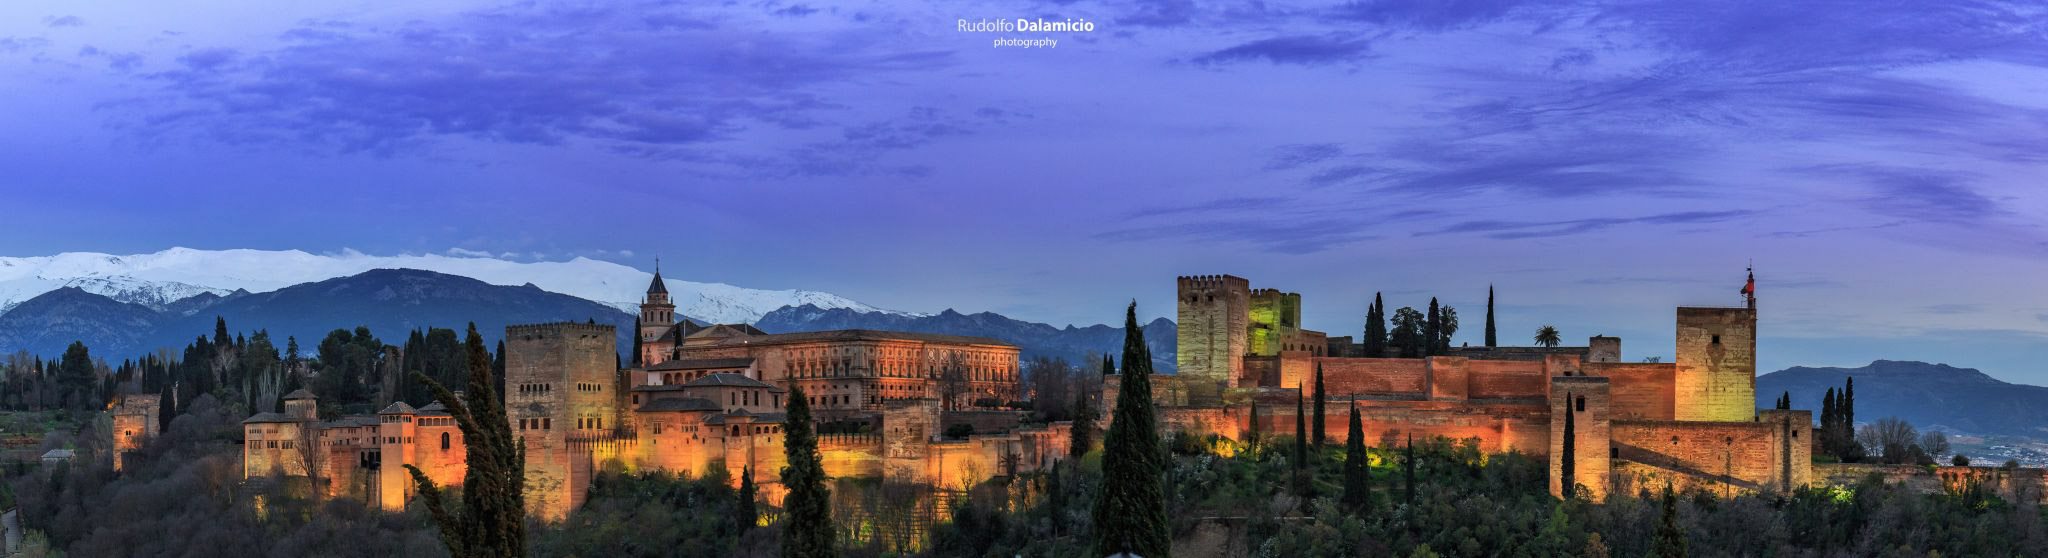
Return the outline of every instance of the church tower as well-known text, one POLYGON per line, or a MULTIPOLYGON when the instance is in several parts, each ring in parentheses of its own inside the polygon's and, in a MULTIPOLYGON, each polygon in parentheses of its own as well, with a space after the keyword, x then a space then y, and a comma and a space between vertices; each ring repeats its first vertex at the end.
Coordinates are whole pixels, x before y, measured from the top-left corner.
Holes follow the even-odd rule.
POLYGON ((653 364, 661 360, 651 353, 657 349, 649 343, 658 338, 674 326, 675 322, 674 313, 675 309, 660 273, 658 259, 656 270, 641 306, 640 316, 637 325, 638 344, 643 354, 639 355, 640 363, 653 364))

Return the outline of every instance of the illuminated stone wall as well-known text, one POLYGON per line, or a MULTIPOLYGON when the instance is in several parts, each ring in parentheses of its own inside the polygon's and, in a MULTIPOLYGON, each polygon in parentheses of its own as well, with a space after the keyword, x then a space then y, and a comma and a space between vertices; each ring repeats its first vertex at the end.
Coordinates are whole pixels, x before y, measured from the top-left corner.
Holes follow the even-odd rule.
POLYGON ((1250 288, 1247 279, 1226 275, 1178 276, 1176 322, 1178 326, 1176 358, 1177 374, 1185 378, 1190 387, 1198 389, 1206 385, 1242 385, 1242 357, 1250 353, 1250 288))
POLYGON ((1677 309, 1675 393, 1674 419, 1684 421, 1748 421, 1755 417, 1756 311, 1748 308, 1712 308, 1682 307, 1677 309))
POLYGON ((1611 379, 1614 418, 1619 419, 1642 420, 1674 420, 1674 381, 1677 365, 1673 363, 1587 363, 1582 371, 1586 375, 1606 377, 1611 379))
POLYGON ((528 511, 547 519, 558 519, 582 503, 593 459, 588 455, 572 455, 568 443, 570 435, 592 435, 620 425, 615 333, 612 325, 573 323, 507 326, 505 340, 507 414, 515 435, 523 437, 526 443, 528 511))
POLYGON ((1566 413, 1573 413, 1573 443, 1574 482, 1586 490, 1585 496, 1592 501, 1603 501, 1608 493, 1610 461, 1610 440, 1613 435, 1610 408, 1610 383, 1608 378, 1589 376, 1559 376, 1551 379, 1549 455, 1550 471, 1549 489, 1553 496, 1561 496, 1563 487, 1564 431, 1566 413))
POLYGON ((155 394, 123 394, 110 410, 113 436, 113 467, 115 471, 123 471, 128 454, 141 448, 142 444, 159 433, 160 396, 155 394))
POLYGON ((1810 446, 1811 412, 1803 411, 1770 411, 1755 420, 1740 422, 1641 421, 1616 420, 1613 424, 1614 459, 1631 463, 1626 476, 1617 477, 1616 488, 1634 491, 1644 488, 1659 490, 1667 480, 1680 489, 1692 486, 1730 494, 1763 491, 1784 491, 1810 485, 1812 478, 1810 446))

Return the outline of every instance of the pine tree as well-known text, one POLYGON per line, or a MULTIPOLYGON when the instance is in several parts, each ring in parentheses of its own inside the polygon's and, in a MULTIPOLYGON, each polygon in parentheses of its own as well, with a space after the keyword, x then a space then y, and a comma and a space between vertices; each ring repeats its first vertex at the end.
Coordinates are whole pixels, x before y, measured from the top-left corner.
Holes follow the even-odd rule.
POLYGON ((1318 447, 1324 445, 1326 436, 1325 432, 1326 418, 1326 396, 1324 388, 1324 377, 1322 363, 1316 364, 1312 422, 1314 426, 1311 431, 1311 442, 1318 447))
POLYGON ((1575 464, 1576 450, 1575 413, 1572 405, 1573 395, 1568 392, 1565 401, 1564 413, 1565 417, 1562 435, 1562 443, 1560 459, 1560 493, 1564 499, 1572 499, 1576 494, 1576 468, 1575 464))
POLYGON ((1853 377, 1848 377, 1840 398, 1837 411, 1840 416, 1842 428, 1853 431, 1855 420, 1854 388, 1853 377))
POLYGON ((1493 286, 1489 284, 1489 290, 1485 320, 1485 327, 1484 334, 1486 346, 1491 347, 1498 346, 1497 341, 1495 323, 1494 305, 1495 295, 1493 286))
POLYGON ((511 433, 510 424, 496 390, 481 336, 472 322, 468 328, 466 344, 470 356, 466 392, 459 398, 440 383, 415 372, 415 379, 427 384, 455 419, 467 445, 466 468, 459 509, 449 509, 441 490, 417 467, 405 465, 417 486, 419 494, 438 527, 452 557, 518 557, 526 554, 523 444, 511 433))
POLYGON ((787 464, 782 471, 782 481, 788 492, 784 498, 785 515, 781 551, 783 558, 828 558, 836 555, 834 544, 835 529, 830 516, 830 495, 818 450, 808 401, 800 386, 791 385, 788 397, 784 443, 787 464))
POLYGON ((736 504, 735 522, 738 532, 743 535, 749 530, 755 526, 759 519, 758 511, 756 505, 756 495, 757 489, 754 483, 751 466, 743 467, 741 483, 736 504))
POLYGON ((1676 497, 1668 482, 1662 494, 1662 516, 1660 524, 1654 536, 1651 555, 1658 558, 1684 558, 1687 554, 1688 543, 1685 533, 1678 527, 1676 497))
POLYGON ((1403 459, 1404 489, 1404 501, 1405 505, 1412 507, 1415 501, 1416 491, 1416 460, 1412 433, 1407 436, 1403 459))
POLYGON ((1150 384, 1151 356, 1135 317, 1134 301, 1127 310, 1121 383, 1116 410, 1105 438, 1102 485, 1093 512, 1095 535, 1092 554, 1098 556, 1127 553, 1150 558, 1170 558, 1170 540, 1164 497, 1164 452, 1160 440, 1150 384))
POLYGON ((1348 422, 1346 442, 1346 460, 1344 466, 1344 491, 1342 501, 1347 509, 1360 516, 1366 515, 1370 508, 1370 479, 1368 458, 1363 441, 1363 431, 1361 418, 1354 399, 1351 405, 1348 422))
POLYGON ((1441 316, 1438 302, 1436 298, 1432 297, 1427 311, 1426 326, 1423 334, 1424 356, 1434 356, 1439 354, 1439 348, 1442 344, 1441 316))

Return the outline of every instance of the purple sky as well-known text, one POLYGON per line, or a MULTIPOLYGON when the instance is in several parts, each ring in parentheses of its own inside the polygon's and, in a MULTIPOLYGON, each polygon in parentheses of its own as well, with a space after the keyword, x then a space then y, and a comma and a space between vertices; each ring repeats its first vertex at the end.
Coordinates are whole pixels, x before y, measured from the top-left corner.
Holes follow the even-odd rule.
POLYGON ((1745 262, 1756 261, 1764 310, 1763 367, 1861 364, 1873 358, 1937 360, 2031 383, 2048 383, 2048 230, 2048 9, 2035 2, 1513 3, 1435 0, 1342 4, 1228 2, 642 3, 334 2, 84 3, 26 0, 0 6, 0 207, 8 208, 0 255, 238 247, 391 253, 482 251, 529 260, 587 256, 647 267, 659 253, 670 275, 756 287, 821 289, 887 308, 989 310, 1053 324, 1113 322, 1131 297, 1151 316, 1170 314, 1173 274, 1230 273, 1306 295, 1308 326, 1352 334, 1373 291, 1386 291, 1391 305, 1424 305, 1432 293, 1462 309, 1475 342, 1487 283, 1500 285, 1503 339, 1522 343, 1539 324, 1556 323, 1569 338, 1622 334, 1630 356, 1669 355, 1674 304, 1735 304, 1745 262), (962 33, 955 21, 1023 17, 1094 22, 1086 33, 962 33), (991 48, 1000 37, 1058 39, 1057 49, 991 48))

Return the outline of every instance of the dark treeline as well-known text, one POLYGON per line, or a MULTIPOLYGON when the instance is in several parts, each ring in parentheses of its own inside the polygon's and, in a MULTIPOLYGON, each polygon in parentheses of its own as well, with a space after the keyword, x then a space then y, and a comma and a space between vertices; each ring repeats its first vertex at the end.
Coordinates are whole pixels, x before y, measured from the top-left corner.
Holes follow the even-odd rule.
MULTIPOLYGON (((447 385, 461 385, 468 357, 455 330, 440 328, 412 331, 402 346, 386 344, 365 327, 333 330, 315 345, 311 354, 303 354, 299 340, 289 336, 280 343, 264 330, 232 334, 227 323, 218 317, 212 336, 198 336, 180 351, 165 349, 112 364, 75 341, 59 359, 48 359, 22 351, 6 357, 0 384, 0 409, 17 411, 90 410, 104 408, 119 393, 157 393, 163 397, 162 427, 182 412, 181 405, 205 394, 248 413, 280 411, 282 396, 306 387, 320 397, 322 416, 372 412, 395 400, 421 407, 435 398, 413 372, 447 385)), ((502 342, 491 358, 502 389, 502 342)))
MULTIPOLYGON (((1377 293, 1369 307, 1359 345, 1362 356, 1379 357, 1391 351, 1401 358, 1416 358, 1448 354, 1453 344, 1453 338, 1460 328, 1457 310, 1449 305, 1440 305, 1435 297, 1430 298, 1426 311, 1410 307, 1400 307, 1391 316, 1387 314, 1383 297, 1377 293)), ((1489 296, 1488 321, 1489 345, 1492 325, 1491 300, 1489 296)))

